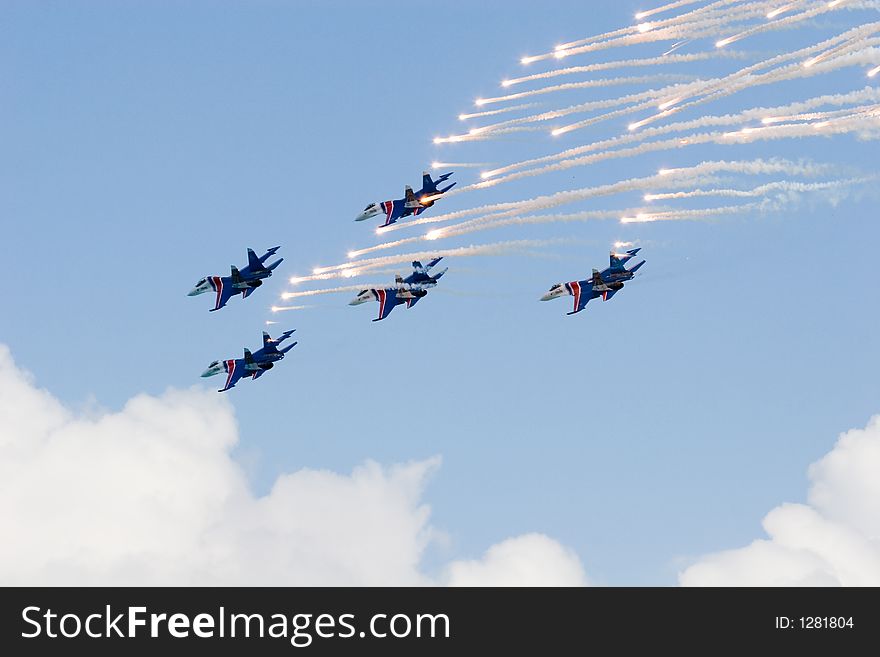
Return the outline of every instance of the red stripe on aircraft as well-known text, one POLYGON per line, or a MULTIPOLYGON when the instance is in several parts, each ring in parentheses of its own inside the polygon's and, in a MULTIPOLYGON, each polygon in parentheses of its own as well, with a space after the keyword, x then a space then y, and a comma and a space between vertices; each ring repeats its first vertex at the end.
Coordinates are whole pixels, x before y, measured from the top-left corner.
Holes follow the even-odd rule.
POLYGON ((221 299, 222 297, 223 285, 222 278, 216 276, 212 278, 216 292, 215 310, 220 308, 221 299))
POLYGON ((383 288, 382 290, 376 290, 376 292, 380 305, 379 320, 383 317, 386 302, 387 294, 383 288))
POLYGON ((581 294, 581 288, 579 282, 573 282, 569 284, 574 296, 574 306, 573 313, 578 311, 581 294))
POLYGON ((230 381, 231 381, 234 374, 235 368, 235 360, 226 360, 228 374, 227 381, 224 389, 228 389, 230 385, 230 381))

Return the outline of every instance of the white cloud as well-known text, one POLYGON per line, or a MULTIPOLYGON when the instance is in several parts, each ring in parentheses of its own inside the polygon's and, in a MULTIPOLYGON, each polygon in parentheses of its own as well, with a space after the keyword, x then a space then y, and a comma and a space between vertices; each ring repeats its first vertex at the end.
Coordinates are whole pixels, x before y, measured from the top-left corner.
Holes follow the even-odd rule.
POLYGON ((543 534, 532 533, 508 539, 489 548, 481 559, 477 560, 452 562, 448 569, 448 583, 452 586, 587 586, 587 581, 581 562, 576 554, 543 534))
POLYGON ((763 526, 770 539, 759 539, 745 547, 706 556, 679 574, 681 585, 776 585, 783 586, 806 585, 879 586, 880 582, 880 477, 880 416, 874 416, 865 429, 855 429, 842 434, 832 450, 809 468, 810 487, 807 504, 782 504, 764 517, 763 526))
MULTIPOLYGON (((439 458, 387 467, 368 461, 347 475, 306 469, 280 476, 267 496, 255 497, 240 466, 229 455, 239 437, 233 411, 227 397, 197 390, 169 391, 159 397, 136 395, 120 412, 83 416, 73 413, 16 367, 7 348, 0 344, 0 536, 0 585, 158 585, 162 584, 339 585, 413 585, 437 583, 420 569, 422 554, 436 533, 423 497, 426 482, 440 464, 439 458)), ((575 554, 545 536, 529 535, 511 539, 489 549, 485 561, 449 563, 453 583, 472 572, 473 583, 538 584, 583 584, 583 569, 575 554)))

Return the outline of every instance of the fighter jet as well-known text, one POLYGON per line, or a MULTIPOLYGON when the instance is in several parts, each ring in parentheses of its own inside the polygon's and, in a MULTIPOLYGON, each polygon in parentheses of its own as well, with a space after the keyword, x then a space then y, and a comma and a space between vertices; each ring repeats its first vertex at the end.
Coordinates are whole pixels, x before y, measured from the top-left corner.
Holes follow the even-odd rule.
POLYGON ((215 311, 225 306, 229 299, 236 295, 241 294, 242 298, 246 298, 258 287, 262 285, 262 279, 270 277, 273 271, 284 259, 279 259, 267 266, 263 263, 276 252, 281 246, 271 247, 263 256, 258 258, 253 250, 248 247, 248 265, 240 270, 233 265, 230 276, 226 277, 216 276, 210 276, 200 279, 187 296, 196 296, 212 290, 216 293, 215 306, 211 311, 215 311))
POLYGON ((566 314, 572 315, 582 311, 591 299, 602 297, 604 301, 610 300, 618 291, 624 287, 624 282, 632 279, 636 271, 646 263, 644 259, 631 269, 626 270, 625 263, 635 256, 641 249, 637 248, 628 251, 624 254, 617 254, 612 251, 610 255, 610 266, 601 272, 594 268, 591 279, 557 284, 551 287, 549 291, 541 297, 542 302, 566 295, 574 295, 574 306, 573 311, 566 314))
POLYGON ((387 317, 394 307, 405 302, 408 308, 412 307, 422 298, 427 295, 427 289, 434 287, 440 279, 446 272, 448 268, 434 274, 429 272, 443 257, 439 257, 429 261, 425 267, 418 261, 412 261, 413 273, 404 278, 397 274, 395 281, 395 286, 382 289, 364 289, 348 304, 353 306, 362 304, 374 300, 380 302, 379 316, 371 321, 379 321, 387 317))
POLYGON ((422 187, 418 192, 414 192, 410 186, 405 186, 405 197, 401 199, 370 204, 364 210, 354 221, 362 221, 370 218, 382 212, 387 217, 383 227, 394 223, 399 219, 412 215, 416 216, 433 205, 438 198, 455 186, 455 182, 441 189, 437 188, 439 184, 444 182, 455 172, 451 172, 441 175, 435 182, 428 172, 423 172, 423 182, 422 187))
POLYGON ((283 359, 286 353, 299 343, 295 342, 281 349, 277 349, 279 345, 291 335, 295 330, 286 331, 277 339, 272 339, 267 332, 263 331, 263 347, 252 354, 246 347, 243 358, 218 361, 213 361, 201 375, 203 377, 210 377, 223 372, 227 373, 226 385, 217 392, 223 392, 235 386, 242 377, 249 377, 256 379, 266 372, 274 367, 274 363, 283 359))

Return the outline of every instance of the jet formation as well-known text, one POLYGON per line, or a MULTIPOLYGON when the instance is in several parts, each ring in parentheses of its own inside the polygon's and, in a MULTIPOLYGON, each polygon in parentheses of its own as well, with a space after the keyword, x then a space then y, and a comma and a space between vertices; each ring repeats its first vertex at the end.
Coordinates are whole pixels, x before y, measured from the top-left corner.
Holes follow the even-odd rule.
POLYGON ((446 181, 455 172, 451 172, 441 175, 435 182, 428 172, 423 172, 423 180, 422 187, 418 192, 414 192, 410 186, 406 186, 404 198, 400 199, 369 204, 355 219, 355 221, 363 221, 383 212, 386 217, 383 227, 393 224, 399 219, 411 216, 416 216, 433 205, 436 200, 455 186, 455 182, 439 190, 438 185, 446 181))
POLYGON ((218 361, 211 362, 201 376, 207 378, 225 372, 227 376, 225 386, 217 392, 224 392, 234 387, 239 380, 244 377, 249 377, 255 380, 274 367, 274 363, 283 359, 288 351, 299 343, 294 342, 279 350, 278 346, 289 337, 295 330, 284 331, 278 339, 272 339, 266 331, 262 332, 263 342, 263 347, 252 353, 246 347, 243 352, 243 358, 218 361))
POLYGON ((379 302, 379 316, 372 321, 379 321, 386 318, 395 306, 405 303, 409 309, 427 294, 427 290, 436 286, 438 281, 446 272, 448 268, 431 275, 430 271, 443 257, 433 259, 423 266, 420 261, 412 261, 413 273, 404 278, 397 274, 393 287, 378 289, 373 288, 363 290, 348 304, 353 306, 362 304, 374 300, 379 302))
MULTIPOLYGON (((540 299, 546 301, 567 295, 574 296, 574 308, 568 315, 580 313, 591 299, 600 298, 607 302, 629 282, 644 264, 644 259, 629 270, 625 264, 642 250, 636 247, 621 254, 611 251, 609 267, 601 271, 593 269, 590 279, 555 284, 540 299)), ((396 306, 404 304, 410 308, 427 295, 428 290, 436 286, 449 268, 432 273, 432 269, 442 260, 442 256, 430 260, 424 265, 418 260, 412 261, 412 272, 406 278, 396 274, 394 284, 383 288, 368 288, 360 291, 348 305, 355 306, 372 301, 379 302, 379 313, 374 322, 384 320, 396 306)), ((195 296, 211 291, 215 293, 214 311, 223 308, 231 298, 238 295, 247 298, 270 277, 283 259, 267 262, 281 247, 277 246, 268 249, 264 255, 258 257, 252 249, 247 248, 248 264, 241 269, 231 266, 230 276, 208 276, 200 279, 187 295, 195 296)), ((205 378, 226 373, 226 384, 217 392, 224 392, 232 388, 244 377, 256 379, 272 368, 298 343, 294 342, 283 348, 278 348, 296 329, 283 332, 276 340, 263 331, 263 346, 253 353, 245 347, 243 357, 212 361, 201 376, 205 378)), ((363 221, 381 213, 385 214, 385 227, 402 218, 419 215, 457 183, 442 186, 454 172, 443 174, 436 181, 424 171, 422 187, 417 193, 406 185, 404 199, 369 204, 355 220, 363 221)))
POLYGON ((240 294, 246 299, 254 290, 262 285, 262 280, 271 276, 273 271, 284 259, 280 258, 267 266, 264 264, 267 259, 276 253, 280 246, 270 248, 262 257, 257 257, 254 251, 248 247, 248 265, 240 270, 232 264, 230 276, 226 277, 218 276, 210 276, 200 279, 187 296, 196 296, 212 290, 216 293, 214 308, 210 311, 216 311, 224 307, 233 296, 240 294))
POLYGON ((608 301, 619 291, 624 287, 624 282, 629 281, 634 277, 637 270, 645 264, 645 259, 627 271, 625 264, 637 254, 641 249, 637 248, 627 251, 623 254, 610 253, 610 266, 601 272, 595 269, 592 270, 592 275, 590 279, 555 284, 541 297, 541 301, 548 301, 568 294, 574 297, 574 309, 566 315, 572 315, 582 311, 590 300, 602 297, 603 301, 608 301))

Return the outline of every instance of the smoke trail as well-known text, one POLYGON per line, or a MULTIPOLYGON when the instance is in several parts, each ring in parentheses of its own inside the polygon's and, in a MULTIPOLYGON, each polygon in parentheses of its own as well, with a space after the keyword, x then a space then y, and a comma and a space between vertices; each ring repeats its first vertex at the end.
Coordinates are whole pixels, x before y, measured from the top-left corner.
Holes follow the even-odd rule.
POLYGON ((689 121, 671 124, 588 144, 550 155, 514 163, 480 174, 484 179, 522 168, 560 160, 595 151, 635 142, 643 141, 648 138, 665 134, 722 125, 732 125, 769 116, 804 112, 827 105, 837 106, 870 101, 880 102, 880 89, 868 86, 861 90, 842 94, 831 94, 772 108, 752 108, 741 113, 728 115, 710 115, 689 121))
POLYGON ((644 143, 635 147, 597 153, 581 157, 572 158, 538 168, 512 173, 502 177, 484 181, 471 187, 487 187, 519 179, 591 164, 604 160, 629 157, 646 153, 679 148, 698 144, 713 143, 726 144, 735 143, 735 139, 742 143, 765 139, 769 140, 815 136, 827 132, 829 127, 833 128, 830 134, 840 134, 876 127, 876 121, 871 122, 871 117, 842 117, 854 120, 841 123, 842 119, 832 119, 828 126, 822 126, 822 130, 815 129, 812 124, 787 124, 757 128, 745 128, 737 132, 716 132, 688 135, 686 139, 675 139, 644 143))
MULTIPOLYGON (((603 41, 614 37, 633 33, 638 31, 638 26, 634 25, 572 42, 562 44, 556 47, 553 53, 549 53, 535 58, 522 58, 526 60, 535 61, 553 56, 557 56, 556 53, 598 41, 603 41)), ((739 2, 739 0, 719 0, 713 3, 678 16, 659 21, 655 21, 653 25, 669 25, 687 21, 702 14, 711 13, 721 7, 739 2)), ((530 62, 522 61, 523 64, 530 62)))
POLYGON ((773 10, 767 13, 767 19, 773 19, 782 14, 792 10, 798 6, 803 0, 797 0, 794 2, 792 2, 782 7, 773 10))
MULTIPOLYGON (((366 283, 359 285, 355 285, 343 286, 332 288, 292 292, 286 292, 281 295, 282 299, 288 299, 305 297, 344 292, 355 292, 370 288, 381 289, 389 287, 389 283, 381 283, 375 284, 366 283)), ((303 308, 306 306, 289 306, 285 307, 278 307, 278 311, 294 310, 303 308)))
MULTIPOLYGON (((352 257, 397 247, 414 242, 445 238, 515 223, 533 223, 530 219, 505 220, 506 217, 548 209, 593 198, 650 188, 662 183, 665 187, 715 182, 714 174, 726 172, 748 175, 764 175, 774 173, 810 176, 827 172, 831 167, 807 162, 794 163, 785 159, 770 160, 732 161, 707 161, 691 167, 661 170, 658 174, 649 177, 629 179, 606 185, 563 192, 522 201, 494 204, 420 220, 420 223, 432 223, 449 220, 451 215, 458 217, 468 214, 482 213, 484 215, 452 226, 430 231, 425 235, 407 238, 380 244, 350 253, 352 257)), ((586 218, 608 218, 604 211, 577 215, 586 218)), ((791 183, 793 189, 796 183, 791 183)))
POLYGON ((692 75, 674 74, 660 74, 658 75, 589 80, 581 82, 568 83, 545 87, 533 90, 515 93, 497 97, 481 98, 475 102, 480 106, 551 93, 579 89, 641 84, 666 81, 671 82, 694 79, 692 75))
POLYGON ((719 28, 731 24, 765 16, 769 3, 762 3, 751 3, 727 12, 710 14, 694 21, 682 22, 680 18, 641 24, 636 26, 636 33, 630 32, 616 37, 555 51, 552 56, 550 54, 528 57, 529 62, 554 56, 559 58, 618 47, 624 47, 648 42, 676 40, 684 38, 695 39, 715 36, 719 28))
POLYGON ((484 163, 474 162, 470 163, 454 162, 441 162, 435 161, 431 163, 431 168, 435 170, 440 169, 446 169, 453 168, 458 169, 481 168, 491 165, 488 163, 484 163))
MULTIPOLYGON (((645 201, 671 198, 690 198, 704 196, 757 197, 767 196, 770 192, 805 193, 840 190, 858 184, 876 181, 878 176, 868 177, 812 183, 805 183, 794 181, 780 181, 758 186, 751 190, 696 190, 668 194, 646 195, 645 201)), ((625 212, 604 210, 592 211, 566 214, 521 216, 518 212, 515 216, 505 218, 485 217, 442 229, 442 238, 458 236, 469 233, 513 225, 592 220, 619 217, 625 212)), ((656 217, 663 217, 665 213, 628 211, 629 215, 639 217, 639 221, 646 221, 645 216, 656 217)), ((682 211, 675 211, 676 216, 681 216, 682 211)), ((714 210, 719 214, 728 210, 714 210)), ((682 183, 693 182, 683 178, 682 183)), ((523 211, 533 211, 530 207, 523 211)))
POLYGON ((768 23, 754 27, 729 37, 724 38, 716 42, 716 47, 720 48, 745 38, 764 32, 781 28, 832 11, 842 8, 840 1, 836 2, 824 2, 817 6, 797 14, 768 23))
POLYGON ((463 121, 475 118, 479 118, 517 111, 524 109, 528 109, 539 106, 539 103, 527 103, 518 105, 502 108, 472 113, 463 113, 458 115, 458 120, 463 121))
POLYGON ((812 183, 805 183, 793 181, 778 181, 765 184, 748 190, 730 189, 710 189, 706 190, 698 189, 686 191, 663 193, 645 194, 644 201, 649 202, 659 200, 669 200, 719 196, 724 197, 761 197, 773 192, 811 192, 835 190, 877 180, 877 176, 855 178, 812 183))
POLYGON ((640 20, 656 14, 664 12, 684 6, 692 4, 701 0, 678 0, 676 1, 651 10, 639 12, 635 15, 635 19, 640 20))
MULTIPOLYGON (((802 59, 813 55, 817 52, 877 31, 880 23, 872 23, 852 29, 824 41, 796 51, 782 54, 741 69, 723 78, 716 78, 671 86, 613 99, 590 102, 488 125, 480 129, 484 133, 530 123, 543 122, 574 114, 638 103, 642 103, 619 112, 629 113, 650 107, 650 102, 671 98, 681 99, 698 96, 706 96, 702 99, 674 109, 680 111, 690 106, 732 94, 752 86, 757 82, 764 84, 791 78, 782 76, 779 70, 763 76, 751 76, 755 72, 796 59, 802 59)), ((556 129, 556 134, 582 128, 620 113, 613 113, 604 117, 590 119, 556 129)), ((791 77, 802 77, 803 67, 790 67, 786 69, 791 77)), ((824 73, 830 69, 821 69, 824 73)))
MULTIPOLYGON (((719 83, 707 87, 692 101, 671 109, 667 109, 660 113, 631 125, 631 130, 674 113, 737 93, 745 89, 786 80, 813 76, 822 73, 827 73, 842 67, 873 61, 877 54, 875 50, 864 50, 820 62, 817 66, 807 67, 797 64, 790 64, 761 75, 745 74, 741 71, 727 77, 727 84, 719 83), (860 60, 853 55, 861 55, 860 60)), ((554 133, 568 132, 586 127, 596 122, 592 118, 556 129, 554 133)), ((817 45, 805 50, 813 51, 821 46, 817 45)))
MULTIPOLYGON (((809 177, 819 175, 828 171, 830 167, 810 162, 794 162, 784 159, 756 160, 747 161, 705 161, 690 167, 663 170, 655 176, 631 179, 605 185, 574 190, 518 201, 490 204, 438 215, 424 217, 402 224, 396 224, 388 228, 399 229, 449 221, 476 214, 504 216, 525 211, 534 211, 595 197, 646 188, 659 181, 665 182, 674 181, 678 178, 689 181, 723 172, 751 175, 783 174, 809 177)), ((371 247, 370 252, 398 245, 400 241, 371 247)))
POLYGON ((490 129, 487 127, 483 127, 471 129, 467 134, 452 135, 444 137, 433 137, 433 144, 454 143, 476 141, 483 141, 492 139, 496 139, 504 135, 516 133, 540 131, 542 128, 531 126, 515 125, 510 127, 505 127, 497 129, 490 129))
POLYGON ((507 87, 531 81, 553 78, 561 76, 632 67, 640 67, 658 65, 667 65, 692 62, 724 57, 731 58, 743 58, 746 54, 736 51, 718 50, 696 53, 655 57, 651 58, 620 60, 552 70, 541 73, 503 80, 502 87, 507 87))
POLYGON ((566 240, 554 239, 525 239, 453 248, 439 249, 372 258, 358 261, 354 263, 345 263, 321 268, 327 272, 336 272, 336 277, 342 277, 342 270, 355 265, 359 271, 372 271, 379 267, 409 262, 413 260, 423 260, 438 257, 451 257, 498 256, 513 254, 528 255, 531 249, 563 243, 566 240))
MULTIPOLYGON (((293 305, 291 306, 272 306, 270 310, 274 313, 288 311, 292 311, 312 308, 314 306, 304 305, 293 305)), ((267 321, 266 324, 277 324, 277 322, 273 322, 267 321)), ((283 294, 281 298, 286 298, 283 294)))
POLYGON ((658 221, 678 221, 687 219, 694 220, 728 214, 738 214, 754 210, 758 211, 766 208, 766 203, 760 202, 714 208, 686 210, 676 210, 661 212, 643 212, 630 216, 621 217, 620 222, 625 224, 638 223, 648 223, 658 221))

